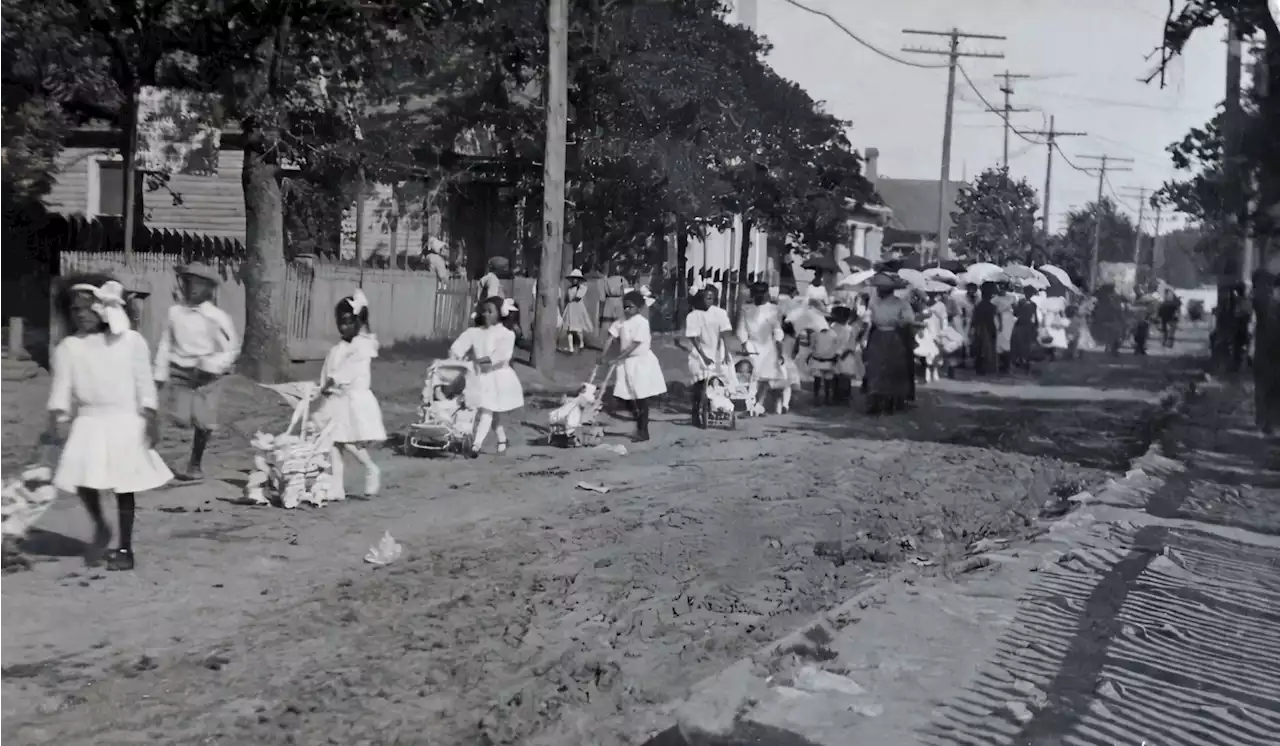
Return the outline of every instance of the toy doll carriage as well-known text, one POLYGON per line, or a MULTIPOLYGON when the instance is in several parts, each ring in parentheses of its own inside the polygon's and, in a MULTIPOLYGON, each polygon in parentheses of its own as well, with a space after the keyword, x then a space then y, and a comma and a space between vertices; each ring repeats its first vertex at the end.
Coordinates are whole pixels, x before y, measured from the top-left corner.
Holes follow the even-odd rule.
POLYGON ((723 367, 707 379, 701 409, 702 420, 706 427, 722 427, 728 429, 736 429, 738 412, 731 394, 739 383, 731 368, 723 367))
POLYGON ((616 372, 616 366, 611 366, 598 387, 595 382, 596 370, 574 396, 565 398, 561 405, 550 414, 548 442, 557 447, 594 446, 603 441, 604 431, 598 420, 603 408, 603 397, 610 380, 616 372))
POLYGON ((275 505, 292 510, 303 504, 321 506, 334 499, 340 499, 340 493, 332 484, 331 450, 333 446, 333 424, 314 416, 313 406, 320 396, 318 387, 311 381, 267 386, 295 405, 292 418, 284 432, 277 435, 261 432, 256 433, 250 441, 254 452, 254 468, 250 473, 244 489, 244 497, 247 502, 258 505, 275 505))
POLYGON ((419 421, 409 427, 403 446, 404 455, 424 455, 442 453, 465 453, 471 448, 476 412, 467 406, 465 399, 466 380, 473 370, 469 362, 453 360, 439 360, 428 369, 422 392, 422 403, 419 409, 419 421))

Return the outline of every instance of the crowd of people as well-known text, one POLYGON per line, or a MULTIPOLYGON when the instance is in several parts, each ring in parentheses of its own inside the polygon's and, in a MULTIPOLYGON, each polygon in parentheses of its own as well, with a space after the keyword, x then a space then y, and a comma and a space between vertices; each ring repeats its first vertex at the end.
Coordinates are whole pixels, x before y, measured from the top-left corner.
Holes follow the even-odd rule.
MULTIPOLYGON (((1129 303, 1107 286, 1091 297, 1048 296, 1036 286, 1000 281, 910 283, 894 272, 880 271, 855 286, 827 287, 819 273, 805 294, 755 281, 735 326, 714 285, 694 286, 678 345, 687 353, 692 424, 707 428, 709 385, 729 379, 748 393, 741 404, 753 414, 790 412, 795 392, 808 380, 817 405, 849 404, 860 389, 870 414, 892 414, 906 409, 915 398, 917 383, 969 366, 977 376, 1028 372, 1035 362, 1098 346, 1115 353, 1132 336, 1134 353, 1144 355, 1151 325, 1159 324, 1162 344, 1172 346, 1182 304, 1171 290, 1152 302, 1129 303)), ((59 311, 70 333, 55 347, 48 438, 63 447, 51 482, 59 491, 78 494, 94 525, 88 560, 115 570, 133 570, 135 495, 176 480, 200 480, 204 452, 218 425, 220 381, 233 367, 241 348, 236 328, 214 301, 219 274, 198 262, 180 270, 180 300, 171 307, 153 360, 146 340, 136 329, 145 288, 127 286, 103 274, 71 278, 59 296, 59 311), (161 411, 191 428, 193 435, 186 467, 175 475, 155 452, 161 411), (105 491, 114 494, 118 511, 118 542, 114 551, 101 499, 105 491)), ((366 496, 379 493, 381 472, 367 448, 388 438, 379 404, 372 390, 372 364, 380 348, 370 326, 368 299, 357 289, 333 309, 338 341, 327 355, 317 387, 317 416, 332 424, 332 469, 338 495, 345 496, 343 459, 349 455, 364 467, 366 496)), ((509 448, 503 416, 524 406, 524 391, 511 363, 519 338, 519 312, 492 272, 482 279, 473 322, 451 346, 450 356, 471 366, 464 393, 476 417, 466 456, 479 458, 491 432, 499 455, 509 448)), ((600 317, 607 338, 601 362, 616 371, 611 394, 634 413, 637 441, 649 440, 651 404, 668 391, 661 364, 653 352, 648 313, 653 294, 610 277, 600 317)), ((1239 292, 1216 310, 1236 358, 1252 337, 1260 427, 1270 433, 1280 419, 1280 283, 1265 269, 1256 276, 1250 305, 1239 292)), ((572 272, 561 310, 561 327, 576 352, 595 328, 582 291, 582 272, 572 272)))

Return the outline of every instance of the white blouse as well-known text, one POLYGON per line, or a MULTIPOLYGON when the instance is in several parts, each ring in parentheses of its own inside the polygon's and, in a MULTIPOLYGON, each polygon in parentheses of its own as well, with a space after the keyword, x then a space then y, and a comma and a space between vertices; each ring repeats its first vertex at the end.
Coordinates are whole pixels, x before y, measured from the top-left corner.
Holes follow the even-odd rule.
POLYGON ((637 344, 636 349, 630 353, 629 357, 635 357, 651 351, 651 334, 649 322, 643 315, 637 314, 628 319, 617 320, 610 326, 609 335, 618 339, 622 350, 626 350, 633 344, 637 344))
POLYGON ((64 338, 54 350, 52 364, 53 374, 48 404, 49 411, 62 411, 74 416, 76 411, 88 408, 98 408, 139 413, 144 409, 155 409, 157 405, 157 390, 152 375, 149 346, 141 334, 131 330, 120 335, 96 334, 64 338))
POLYGON ((473 359, 489 358, 489 367, 501 367, 513 358, 515 346, 515 334, 501 323, 489 327, 473 326, 465 330, 450 347, 450 357, 464 360, 470 352, 473 359))

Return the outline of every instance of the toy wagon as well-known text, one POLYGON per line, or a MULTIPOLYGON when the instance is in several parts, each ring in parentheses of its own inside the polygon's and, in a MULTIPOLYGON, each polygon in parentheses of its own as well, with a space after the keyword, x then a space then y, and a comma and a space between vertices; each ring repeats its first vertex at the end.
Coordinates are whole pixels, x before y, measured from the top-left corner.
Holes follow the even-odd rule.
POLYGON ((549 433, 548 440, 551 445, 561 447, 595 446, 604 440, 604 427, 598 423, 599 416, 603 409, 603 396, 609 382, 616 371, 616 365, 609 369, 599 387, 594 382, 596 373, 593 369, 592 375, 573 397, 567 397, 557 409, 552 412, 549 418, 549 433))

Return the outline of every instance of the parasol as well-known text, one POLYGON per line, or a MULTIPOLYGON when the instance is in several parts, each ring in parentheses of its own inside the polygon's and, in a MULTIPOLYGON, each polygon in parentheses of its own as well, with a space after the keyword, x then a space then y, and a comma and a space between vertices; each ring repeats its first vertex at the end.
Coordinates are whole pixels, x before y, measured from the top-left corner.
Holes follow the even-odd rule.
POLYGON ((857 287, 866 284, 877 272, 872 269, 866 269, 848 275, 839 281, 838 287, 845 288, 857 287))
POLYGON ((898 277, 907 283, 912 287, 922 289, 928 283, 928 278, 919 270, 908 268, 900 268, 897 272, 898 277))
POLYGON ((873 263, 864 257, 855 255, 851 255, 844 258, 843 263, 852 271, 870 270, 873 266, 873 263))
POLYGON ((802 268, 810 270, 820 270, 824 272, 839 272, 839 266, 833 258, 825 254, 819 254, 808 258, 802 263, 802 268))
POLYGON ((810 305, 802 305, 793 309, 783 317, 785 321, 793 326, 797 334, 807 331, 817 331, 829 328, 829 324, 826 319, 825 314, 810 305))
POLYGON ((980 262, 969 267, 960 280, 965 284, 974 284, 981 285, 987 282, 1002 282, 1008 279, 1006 273, 998 266, 990 263, 980 262))
POLYGON ((953 259, 940 262, 939 268, 947 270, 958 275, 966 271, 967 266, 965 262, 953 259))
POLYGON ((1067 289, 1073 292, 1080 293, 1079 289, 1074 283, 1066 271, 1059 267, 1047 264, 1039 267, 1040 272, 1050 279, 1051 283, 1055 280, 1067 289))
POLYGON ((1050 285, 1048 278, 1041 272, 1021 264, 1013 263, 1004 267, 1004 272, 1012 279, 1014 283, 1022 287, 1032 287, 1038 289, 1047 289, 1050 285))
POLYGON ((954 285, 959 282, 958 276, 950 270, 938 267, 923 270, 923 274, 926 278, 954 285))
POLYGON ((952 285, 935 279, 927 279, 923 288, 926 293, 949 293, 954 289, 952 285))

